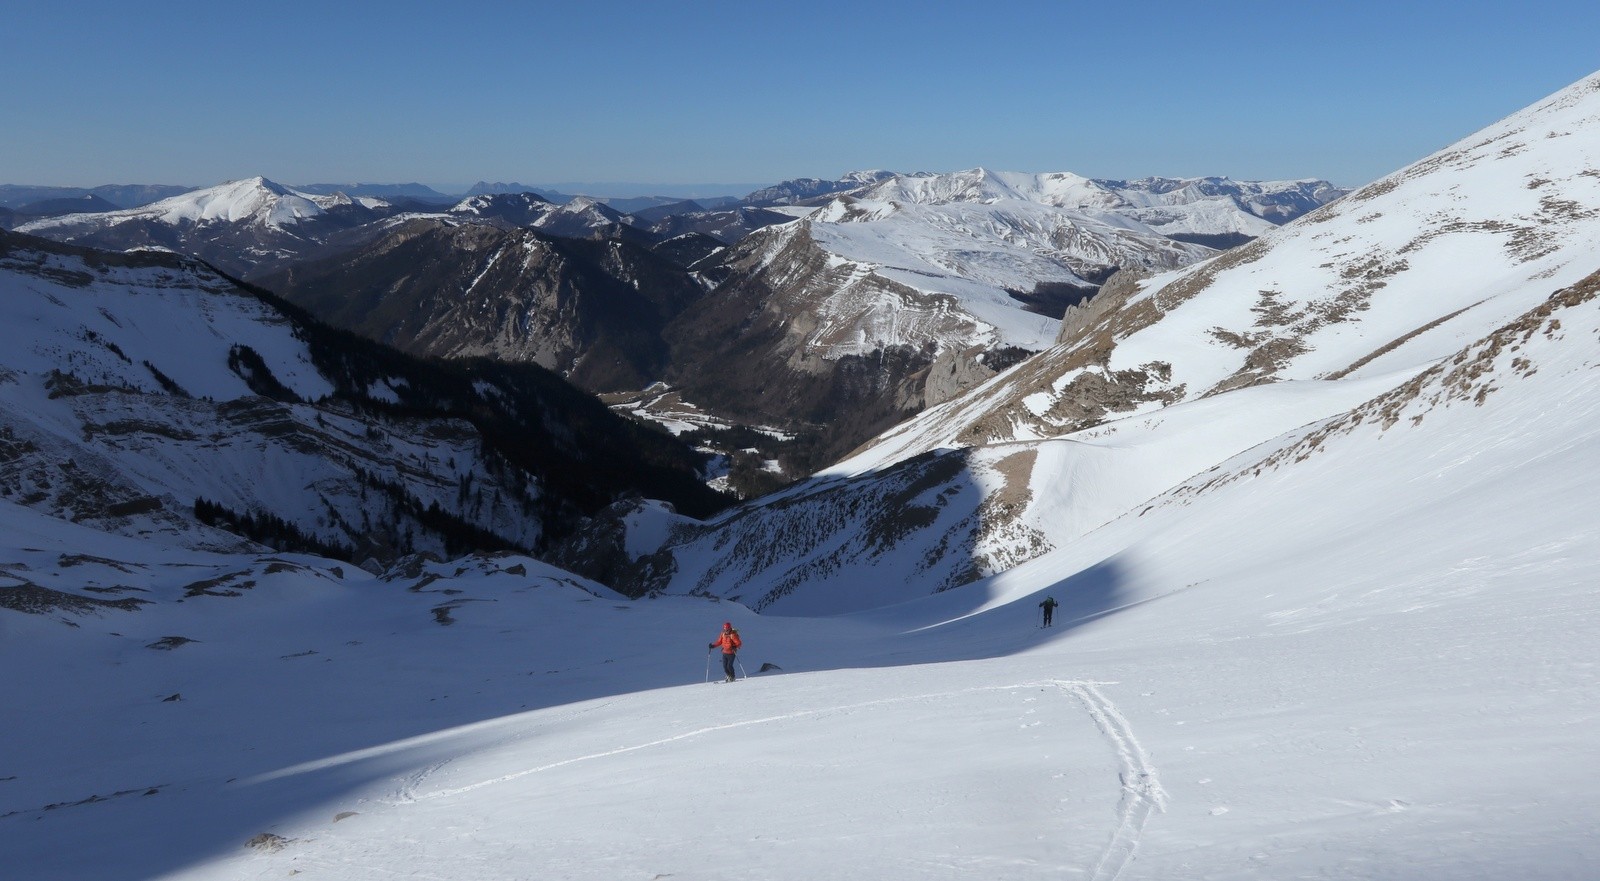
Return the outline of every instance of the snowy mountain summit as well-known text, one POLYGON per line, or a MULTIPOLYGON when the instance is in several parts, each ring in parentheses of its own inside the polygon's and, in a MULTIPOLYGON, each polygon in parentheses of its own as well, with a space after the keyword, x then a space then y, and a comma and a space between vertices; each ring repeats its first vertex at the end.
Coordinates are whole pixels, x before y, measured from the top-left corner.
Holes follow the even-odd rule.
POLYGON ((354 200, 344 194, 316 195, 301 193, 262 177, 256 176, 186 193, 139 208, 88 215, 71 215, 34 222, 17 231, 38 235, 53 230, 94 226, 111 226, 137 220, 152 220, 167 224, 222 222, 233 224, 253 224, 281 229, 321 215, 330 209, 357 204, 370 209, 387 207, 387 203, 373 198, 354 200))
POLYGON ((18 231, 59 241, 112 250, 156 247, 203 258, 228 272, 243 276, 312 252, 338 233, 399 213, 385 200, 368 197, 352 198, 341 193, 317 195, 300 192, 258 176, 180 194, 139 208, 91 214, 72 214, 35 221, 19 226, 18 231))

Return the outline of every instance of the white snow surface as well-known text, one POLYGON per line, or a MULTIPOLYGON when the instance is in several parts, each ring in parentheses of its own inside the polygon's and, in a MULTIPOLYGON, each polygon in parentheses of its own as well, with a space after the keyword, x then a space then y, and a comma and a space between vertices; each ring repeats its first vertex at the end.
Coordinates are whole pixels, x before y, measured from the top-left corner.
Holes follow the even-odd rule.
POLYGON ((332 385, 317 372, 306 349, 282 315, 197 263, 185 262, 179 267, 88 267, 81 259, 42 252, 25 252, 0 263, 0 368, 22 374, 43 375, 66 364, 84 382, 159 392, 163 389, 145 363, 153 366, 194 396, 226 400, 252 395, 246 383, 226 366, 230 348, 240 344, 254 349, 281 382, 302 398, 310 401, 332 393, 332 385))
POLYGON ((938 205, 960 202, 982 204, 1017 201, 1050 207, 1135 219, 1164 234, 1182 233, 1195 234, 1242 233, 1257 237, 1277 225, 1265 216, 1276 213, 1271 206, 1294 196, 1326 202, 1345 192, 1320 181, 1236 181, 1226 178, 1169 179, 1151 178, 1134 181, 1095 180, 1068 172, 1028 173, 997 171, 979 168, 947 174, 896 175, 859 194, 863 200, 938 205))

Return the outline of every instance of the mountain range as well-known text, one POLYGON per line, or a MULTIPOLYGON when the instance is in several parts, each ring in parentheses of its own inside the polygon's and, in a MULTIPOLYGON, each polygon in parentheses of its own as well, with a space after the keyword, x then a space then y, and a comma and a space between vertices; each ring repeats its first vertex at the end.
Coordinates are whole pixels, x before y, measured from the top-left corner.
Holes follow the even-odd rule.
POLYGON ((948 175, 862 172, 829 183, 799 182, 785 192, 812 194, 813 205, 754 206, 778 201, 762 191, 732 209, 679 201, 626 214, 601 201, 577 196, 558 203, 514 185, 495 186, 448 207, 294 190, 259 177, 181 194, 141 208, 31 220, 17 229, 63 241, 117 249, 160 248, 204 258, 231 275, 263 283, 324 319, 429 358, 481 354, 542 364, 596 392, 626 392, 666 381, 681 398, 729 423, 773 426, 802 439, 775 453, 792 475, 829 462, 883 429, 970 386, 1052 341, 1065 308, 1085 301, 1118 268, 1167 269, 1200 260, 1214 252, 1203 244, 1246 240, 1343 192, 1324 182, 1239 183, 1223 179, 1096 181, 1069 174, 1014 174, 977 169, 948 175), (503 250, 492 232, 445 231, 464 224, 613 244, 582 259, 600 270, 572 273, 570 259, 489 270, 503 250))
POLYGON ((39 202, 90 197, 109 203, 115 208, 133 208, 190 191, 193 187, 177 185, 106 185, 89 188, 0 184, 0 207, 20 209, 39 202))
POLYGON ((759 229, 717 256, 715 268, 698 267, 717 284, 669 330, 678 348, 693 355, 674 359, 674 364, 717 364, 724 370, 676 370, 667 378, 695 403, 745 422, 776 424, 801 430, 825 424, 830 440, 813 451, 810 465, 823 465, 885 428, 976 384, 1053 341, 1066 308, 1088 300, 1117 269, 1168 269, 1199 261, 1215 253, 1212 248, 1176 239, 1137 219, 1141 214, 1208 235, 1273 228, 1266 205, 1297 202, 1290 192, 1330 201, 1342 192, 1320 182, 1232 185, 1221 195, 1198 197, 1218 182, 1117 191, 1074 174, 1020 175, 977 169, 948 175, 867 173, 847 179, 820 205, 793 222, 759 229))

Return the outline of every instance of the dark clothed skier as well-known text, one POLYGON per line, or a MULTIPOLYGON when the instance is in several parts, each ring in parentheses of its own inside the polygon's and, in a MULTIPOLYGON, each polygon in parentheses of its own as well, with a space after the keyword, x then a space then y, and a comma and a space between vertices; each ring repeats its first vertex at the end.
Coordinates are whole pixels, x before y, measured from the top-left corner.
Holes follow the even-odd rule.
POLYGON ((731 682, 735 680, 735 665, 736 653, 743 643, 739 635, 730 622, 725 622, 722 631, 716 640, 708 645, 708 649, 721 647, 723 655, 722 659, 726 681, 731 682))
POLYGON ((1047 596, 1039 605, 1043 610, 1043 622, 1042 626, 1047 627, 1052 626, 1053 610, 1059 603, 1052 597, 1047 596))

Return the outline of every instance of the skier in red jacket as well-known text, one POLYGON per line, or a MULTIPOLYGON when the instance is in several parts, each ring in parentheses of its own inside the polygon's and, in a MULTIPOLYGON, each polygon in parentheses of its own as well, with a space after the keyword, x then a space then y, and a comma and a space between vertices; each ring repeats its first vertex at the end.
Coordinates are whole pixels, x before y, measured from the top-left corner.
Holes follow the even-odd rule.
POLYGON ((727 682, 735 681, 735 660, 737 651, 743 645, 739 635, 730 622, 725 622, 722 631, 714 642, 709 644, 708 649, 721 647, 723 655, 723 666, 727 682))

